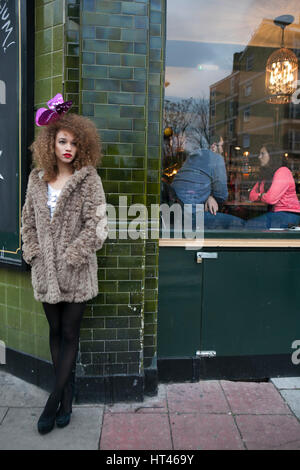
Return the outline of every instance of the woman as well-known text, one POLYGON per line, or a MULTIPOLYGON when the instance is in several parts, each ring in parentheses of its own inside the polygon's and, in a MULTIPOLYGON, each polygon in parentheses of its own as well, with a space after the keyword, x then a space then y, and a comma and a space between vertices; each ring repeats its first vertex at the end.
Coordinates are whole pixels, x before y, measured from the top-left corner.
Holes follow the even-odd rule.
POLYGON ((22 222, 23 256, 26 262, 32 266, 31 274, 35 300, 41 301, 49 324, 50 340, 50 348, 55 374, 55 383, 38 423, 38 430, 42 435, 52 430, 56 421, 58 427, 64 427, 69 423, 72 410, 73 389, 72 384, 72 372, 76 359, 79 339, 80 325, 86 302, 98 294, 97 264, 96 251, 101 248, 107 236, 107 226, 105 197, 101 181, 96 169, 101 153, 100 141, 97 130, 93 123, 86 118, 74 114, 64 115, 71 103, 64 103, 61 94, 48 102, 50 110, 39 110, 36 119, 38 125, 45 125, 31 147, 35 168, 30 172, 25 202, 22 212, 22 222))
POLYGON ((269 205, 271 210, 265 214, 256 218, 250 219, 245 225, 245 229, 257 229, 286 228, 290 225, 298 225, 300 220, 300 204, 297 197, 294 179, 291 172, 282 162, 282 151, 272 144, 267 144, 262 146, 259 157, 261 168, 259 176, 259 180, 251 190, 249 198, 251 202, 261 201, 269 205))

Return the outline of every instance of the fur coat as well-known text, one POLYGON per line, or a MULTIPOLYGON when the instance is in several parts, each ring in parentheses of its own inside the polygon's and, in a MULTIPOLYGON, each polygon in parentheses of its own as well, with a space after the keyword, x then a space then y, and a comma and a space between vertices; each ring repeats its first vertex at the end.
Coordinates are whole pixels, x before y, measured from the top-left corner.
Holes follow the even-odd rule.
POLYGON ((33 169, 30 174, 27 189, 25 203, 22 210, 22 248, 24 260, 31 265, 31 275, 35 300, 54 304, 60 302, 84 302, 98 295, 97 259, 96 253, 102 246, 108 234, 106 212, 105 197, 101 181, 96 169, 92 166, 85 166, 73 174, 65 184, 58 198, 52 219, 47 205, 48 195, 48 185, 43 179, 43 170, 33 169))

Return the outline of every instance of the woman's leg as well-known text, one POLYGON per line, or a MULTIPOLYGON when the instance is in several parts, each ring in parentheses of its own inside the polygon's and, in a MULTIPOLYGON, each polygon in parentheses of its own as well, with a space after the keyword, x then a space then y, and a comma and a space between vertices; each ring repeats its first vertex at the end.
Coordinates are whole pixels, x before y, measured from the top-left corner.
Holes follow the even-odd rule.
POLYGON ((55 377, 56 375, 59 361, 59 357, 61 346, 61 317, 62 303, 54 304, 43 303, 43 307, 49 324, 49 338, 50 350, 54 369, 55 377))
POLYGON ((55 332, 59 331, 57 326, 59 323, 60 339, 60 343, 56 338, 57 334, 52 336, 56 339, 52 342, 52 347, 54 352, 55 368, 56 374, 54 388, 46 404, 43 414, 45 416, 50 416, 56 413, 60 401, 63 395, 64 388, 68 386, 68 382, 71 378, 72 370, 76 357, 78 346, 81 320, 85 309, 85 303, 66 303, 62 302, 60 306, 59 322, 53 320, 55 309, 46 306, 47 312, 47 318, 49 318, 53 328, 56 327, 55 332), (58 350, 58 343, 59 345, 59 353, 58 350), (53 316, 51 318, 51 312, 53 316))

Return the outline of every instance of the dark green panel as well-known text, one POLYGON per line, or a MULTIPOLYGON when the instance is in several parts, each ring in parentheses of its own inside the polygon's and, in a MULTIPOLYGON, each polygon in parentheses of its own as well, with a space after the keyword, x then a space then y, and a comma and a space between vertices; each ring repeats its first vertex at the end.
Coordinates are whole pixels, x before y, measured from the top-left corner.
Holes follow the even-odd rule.
POLYGON ((247 252, 229 251, 218 253, 218 259, 203 259, 203 296, 201 346, 201 350, 215 350, 218 356, 266 355, 270 354, 292 354, 291 344, 294 340, 299 339, 300 329, 300 251, 253 251, 247 252))
POLYGON ((201 302, 202 265, 195 262, 195 251, 190 251, 183 248, 169 248, 165 247, 160 249, 159 260, 159 290, 158 313, 158 357, 183 357, 194 356, 200 345, 200 324, 201 302))

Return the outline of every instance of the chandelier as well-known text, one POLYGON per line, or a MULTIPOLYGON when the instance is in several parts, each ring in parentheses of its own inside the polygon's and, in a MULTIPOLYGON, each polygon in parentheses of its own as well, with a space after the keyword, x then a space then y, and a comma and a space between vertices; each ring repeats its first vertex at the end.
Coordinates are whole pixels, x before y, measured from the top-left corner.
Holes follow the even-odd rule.
POLYGON ((267 102, 274 104, 282 104, 289 103, 291 95, 296 91, 297 85, 298 63, 298 58, 291 50, 284 47, 284 31, 285 27, 294 21, 294 17, 289 15, 283 15, 274 20, 275 25, 282 27, 282 35, 281 48, 273 52, 268 59, 266 66, 266 79, 265 83, 266 89, 266 93, 268 97, 267 102))

